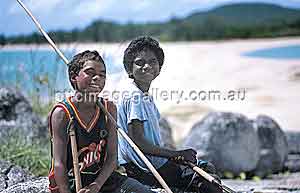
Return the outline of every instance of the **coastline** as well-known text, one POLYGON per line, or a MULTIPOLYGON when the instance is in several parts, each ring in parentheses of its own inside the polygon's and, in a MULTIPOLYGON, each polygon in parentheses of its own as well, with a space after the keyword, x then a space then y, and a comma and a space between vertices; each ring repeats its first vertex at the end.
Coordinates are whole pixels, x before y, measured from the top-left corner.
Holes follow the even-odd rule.
POLYGON ((245 100, 223 100, 223 94, 221 100, 195 100, 184 101, 179 104, 173 103, 171 104, 159 103, 163 113, 169 120, 174 130, 175 141, 179 141, 187 135, 192 126, 210 112, 217 111, 226 111, 241 113, 252 119, 261 114, 267 115, 273 118, 281 127, 285 131, 300 131, 300 122, 297 116, 300 112, 300 104, 298 100, 300 96, 300 59, 279 59, 257 58, 242 56, 245 52, 261 49, 291 45, 300 44, 300 38, 295 39, 253 40, 221 42, 213 43, 202 42, 186 45, 167 45, 163 47, 166 52, 166 61, 161 74, 154 83, 153 87, 157 87, 162 90, 179 88, 187 91, 203 91, 207 92, 216 90, 226 94, 231 90, 236 91, 242 89, 246 89, 246 95, 245 100))
MULTIPOLYGON (((160 75, 153 83, 152 88, 158 89, 159 95, 164 91, 183 91, 186 93, 193 91, 205 91, 218 90, 225 94, 232 90, 245 90, 245 99, 232 101, 223 99, 219 100, 183 100, 179 102, 176 100, 162 100, 161 95, 156 102, 160 111, 169 121, 173 129, 173 137, 177 143, 187 135, 193 124, 200 120, 208 113, 214 111, 228 111, 241 113, 252 119, 261 114, 265 114, 273 118, 281 127, 285 131, 300 131, 300 123, 298 116, 300 113, 300 105, 299 101, 300 95, 300 59, 277 59, 255 58, 242 56, 242 53, 255 50, 260 49, 290 45, 300 45, 300 37, 287 37, 289 38, 233 40, 211 41, 179 42, 160 42, 165 54, 165 62, 160 75)), ((117 43, 100 43, 85 43, 59 44, 58 46, 63 50, 71 49, 79 52, 88 49, 97 50, 102 54, 109 52, 114 54, 118 59, 118 63, 122 61, 123 52, 129 42, 117 43)), ((30 44, 32 45, 9 45, 5 46, 0 50, 30 50, 34 49, 43 50, 48 50, 52 49, 48 44, 38 45, 30 44)), ((109 82, 107 87, 109 91, 117 87, 119 81, 114 80, 109 82)), ((126 75, 122 73, 121 77, 126 80, 126 75)))
MULTIPOLYGON (((170 45, 175 44, 179 45, 192 44, 202 44, 206 45, 220 43, 220 44, 225 43, 239 43, 241 42, 245 43, 247 42, 251 44, 254 43, 263 43, 261 42, 269 43, 273 43, 277 45, 283 43, 289 44, 297 42, 298 44, 300 41, 300 36, 294 36, 292 37, 287 37, 269 38, 265 38, 243 39, 238 39, 218 40, 188 41, 166 42, 159 42, 163 45, 170 45)), ((122 47, 122 45, 126 46, 130 41, 126 41, 122 42, 116 42, 112 43, 106 42, 89 42, 85 43, 81 42, 63 43, 57 43, 56 41, 56 45, 61 49, 64 50, 68 49, 77 48, 81 51, 83 47, 85 48, 90 47, 90 49, 93 49, 101 47, 122 47)), ((8 44, 1 47, 0 46, 0 50, 10 51, 17 50, 30 50, 35 49, 48 50, 52 50, 52 47, 47 43, 43 43, 45 44, 8 44)))

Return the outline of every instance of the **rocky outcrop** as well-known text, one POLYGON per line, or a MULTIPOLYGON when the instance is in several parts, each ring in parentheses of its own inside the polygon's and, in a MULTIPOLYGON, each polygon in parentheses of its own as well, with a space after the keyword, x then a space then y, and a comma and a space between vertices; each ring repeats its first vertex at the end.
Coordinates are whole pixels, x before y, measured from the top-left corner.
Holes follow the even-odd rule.
POLYGON ((36 138, 40 139, 47 137, 47 131, 46 127, 42 122, 38 115, 34 114, 30 104, 28 101, 21 93, 14 89, 2 87, 0 90, 0 142, 2 142, 12 135, 18 134, 25 137, 26 141, 31 141, 36 138))
POLYGON ((251 121, 241 114, 225 113, 218 112, 208 114, 203 120, 195 124, 185 141, 183 145, 185 147, 191 147, 200 152, 200 158, 212 162, 220 172, 230 171, 234 174, 238 174, 242 171, 249 171, 254 170, 259 160, 260 148, 260 143, 259 138, 252 125, 251 121))
POLYGON ((300 172, 300 154, 288 154, 287 159, 284 164, 284 168, 286 171, 293 172, 300 172))
POLYGON ((223 183, 230 187, 234 190, 240 193, 300 193, 300 173, 294 173, 289 175, 281 174, 272 175, 267 179, 257 181, 249 180, 223 180, 223 183))
POLYGON ((258 134, 260 141, 260 156, 259 161, 255 169, 254 173, 258 176, 265 177, 263 176, 281 171, 283 167, 287 157, 288 153, 288 148, 286 136, 277 123, 271 118, 267 116, 259 115, 253 122, 253 126, 258 134))
POLYGON ((296 132, 288 131, 286 133, 285 131, 286 138, 287 136, 288 150, 289 154, 300 154, 300 131, 296 132))
MULTIPOLYGON (((8 162, 0 161, 0 193, 49 193, 48 186, 48 181, 47 177, 34 177, 29 173, 17 166, 12 165, 8 162), (13 179, 10 183, 9 181, 13 178, 13 179)), ((268 178, 269 179, 257 181, 248 180, 244 181, 238 180, 222 180, 222 183, 226 185, 232 189, 240 193, 280 193, 300 193, 300 173, 292 173, 294 174, 286 175, 281 174, 279 175, 273 175, 268 178)), ((156 192, 164 193, 164 191, 157 189, 156 188, 156 192)), ((175 193, 178 191, 173 191, 175 193)))
POLYGON ((25 170, 18 166, 16 166, 6 161, 0 161, 0 191, 3 190, 5 190, 10 187, 21 182, 23 182, 33 179, 33 175, 29 172, 25 170))
POLYGON ((6 189, 0 192, 1 193, 49 193, 48 186, 48 181, 47 177, 43 177, 39 178, 33 178, 25 182, 20 183, 10 186, 6 189))
POLYGON ((249 172, 262 177, 275 172, 281 171, 284 167, 284 163, 287 157, 288 152, 287 145, 287 140, 283 132, 279 126, 274 120, 267 116, 258 116, 255 120, 251 120, 240 114, 219 112, 215 112, 209 114, 202 120, 194 125, 190 133, 183 143, 183 147, 190 147, 194 148, 199 152, 200 158, 210 161, 216 166, 219 171, 223 172, 228 171, 236 175, 242 172, 249 172))

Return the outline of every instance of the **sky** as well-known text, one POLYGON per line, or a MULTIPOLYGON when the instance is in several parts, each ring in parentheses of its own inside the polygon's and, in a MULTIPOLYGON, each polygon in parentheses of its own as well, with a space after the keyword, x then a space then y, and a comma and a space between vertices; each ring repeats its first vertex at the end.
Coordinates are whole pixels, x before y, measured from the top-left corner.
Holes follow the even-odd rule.
MULTIPOLYGON (((46 31, 62 29, 65 30, 75 29, 76 28, 81 29, 88 25, 96 19, 101 19, 125 23, 130 22, 139 23, 165 21, 173 17, 184 17, 196 11, 205 11, 224 4, 244 2, 259 2, 272 3, 286 7, 295 8, 300 9, 300 0, 258 0, 254 1, 248 0, 22 0, 23 3, 31 10, 33 14, 41 24, 46 31)), ((37 31, 37 30, 33 23, 19 5, 16 0, 1 0, 0 7, 0 33, 6 36, 10 36, 24 34, 28 34, 37 31)))

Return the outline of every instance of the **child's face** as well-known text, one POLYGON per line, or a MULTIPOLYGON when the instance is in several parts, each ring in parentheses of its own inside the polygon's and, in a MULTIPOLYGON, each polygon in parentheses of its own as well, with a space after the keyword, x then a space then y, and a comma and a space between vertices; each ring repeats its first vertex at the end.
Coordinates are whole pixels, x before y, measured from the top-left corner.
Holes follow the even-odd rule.
POLYGON ((99 94, 103 89, 105 85, 106 75, 106 70, 104 64, 98 61, 88 60, 90 61, 86 61, 82 68, 79 72, 77 76, 75 77, 77 85, 77 89, 82 92, 94 93, 99 94))
POLYGON ((147 49, 144 49, 138 53, 133 62, 132 70, 132 74, 134 79, 140 82, 151 83, 151 81, 155 79, 159 74, 160 73, 160 69, 159 62, 156 56, 152 50, 145 48, 147 49))

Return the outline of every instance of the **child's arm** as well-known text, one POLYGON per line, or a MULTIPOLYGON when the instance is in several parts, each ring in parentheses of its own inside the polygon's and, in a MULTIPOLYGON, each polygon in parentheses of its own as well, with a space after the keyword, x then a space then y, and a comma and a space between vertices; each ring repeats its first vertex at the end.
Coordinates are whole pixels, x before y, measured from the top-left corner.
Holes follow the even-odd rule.
MULTIPOLYGON (((95 184, 96 184, 98 188, 95 192, 98 192, 101 188, 105 182, 112 173, 116 167, 117 165, 117 132, 115 124, 114 124, 108 119, 107 129, 109 134, 107 140, 107 157, 105 161, 102 169, 98 177, 96 178, 95 182, 91 184, 89 188, 95 184)), ((108 102, 108 110, 116 121, 116 114, 117 112, 116 107, 112 102, 108 102)))
POLYGON ((154 145, 150 143, 145 139, 143 122, 139 120, 135 119, 128 125, 128 133, 131 138, 137 145, 141 150, 143 153, 155 156, 163 157, 168 158, 172 158, 180 156, 184 158, 184 161, 189 161, 195 163, 196 161, 196 153, 193 149, 189 149, 180 151, 175 151, 160 147, 161 146, 154 145))
POLYGON ((60 193, 71 193, 71 192, 68 186, 67 167, 66 165, 67 161, 67 145, 68 141, 67 126, 68 120, 65 113, 63 109, 59 108, 56 108, 53 113, 52 115, 52 119, 50 120, 52 125, 53 139, 53 147, 54 169, 54 177, 57 184, 59 188, 60 193))

